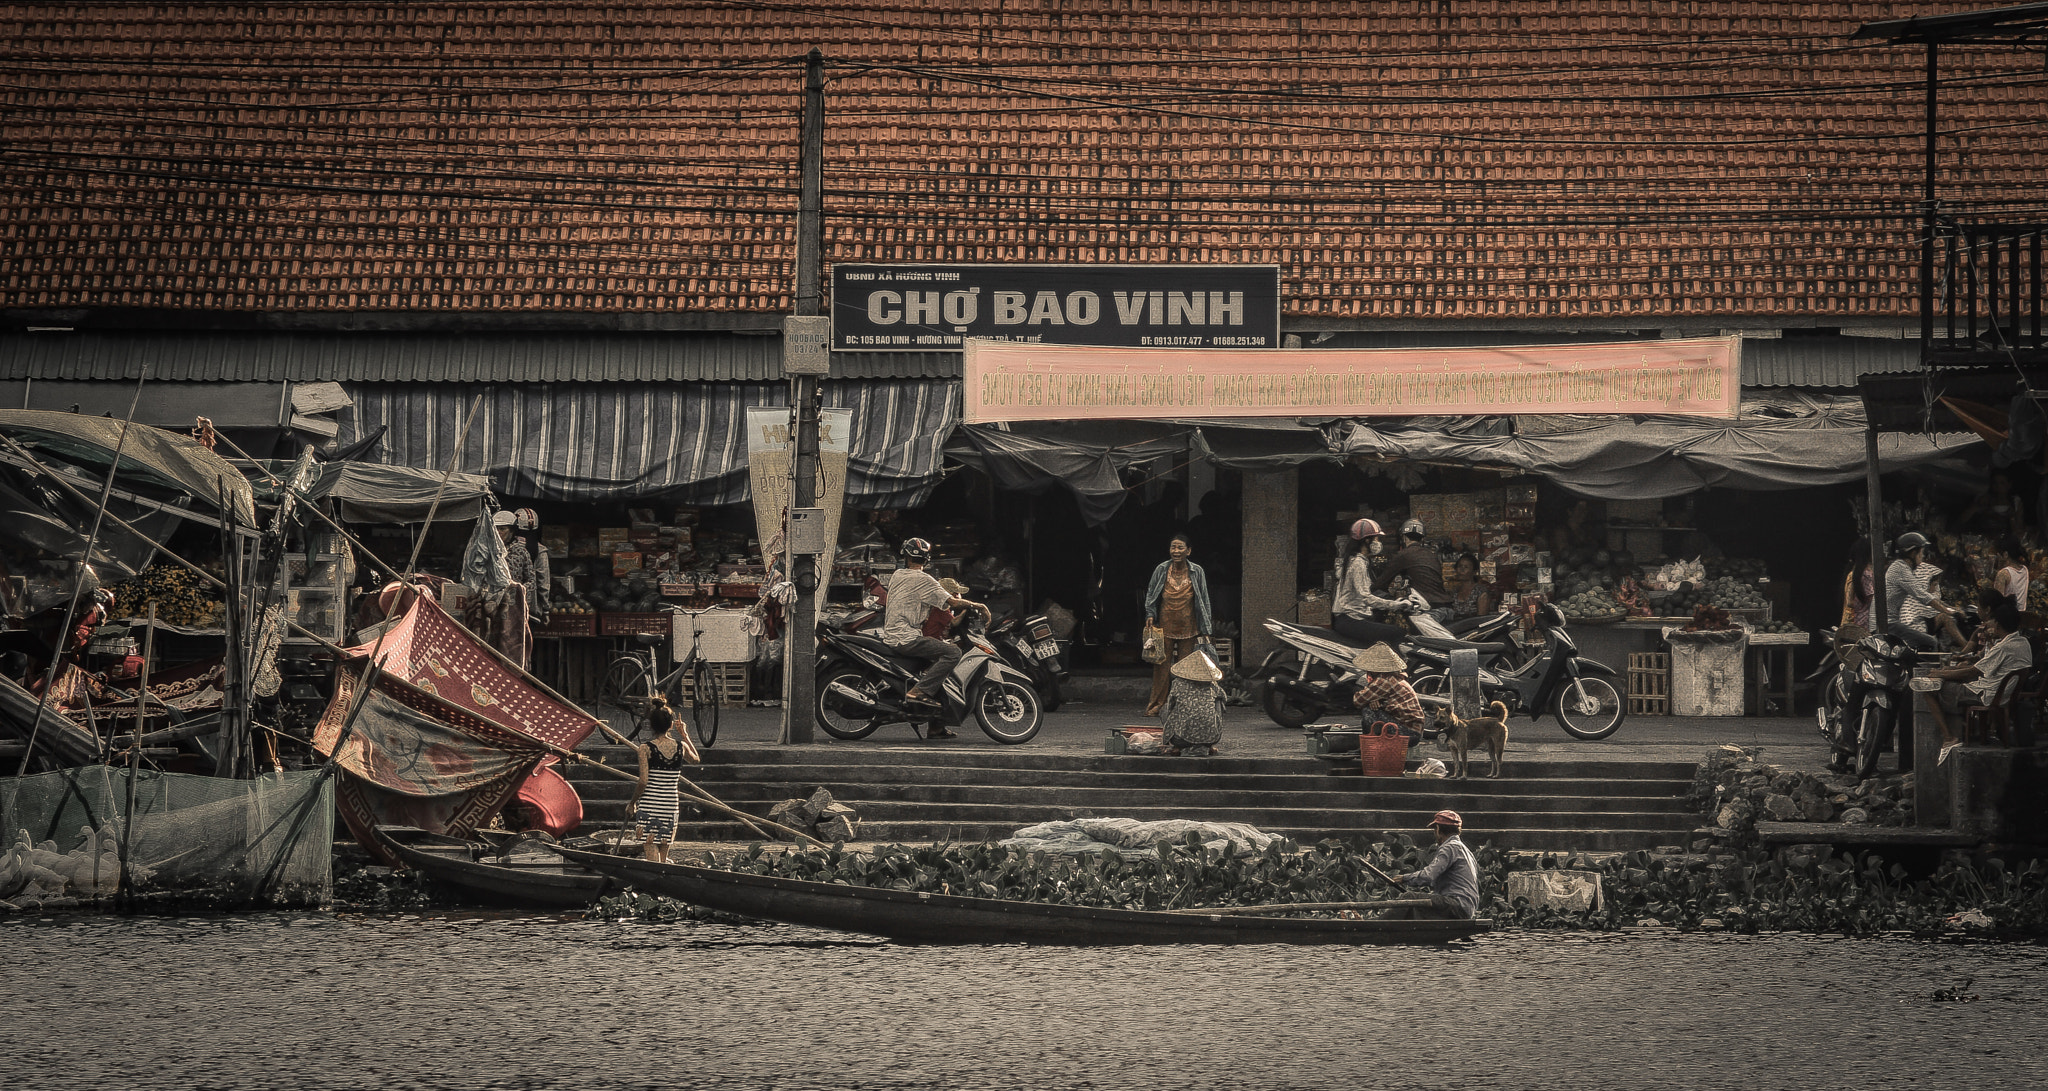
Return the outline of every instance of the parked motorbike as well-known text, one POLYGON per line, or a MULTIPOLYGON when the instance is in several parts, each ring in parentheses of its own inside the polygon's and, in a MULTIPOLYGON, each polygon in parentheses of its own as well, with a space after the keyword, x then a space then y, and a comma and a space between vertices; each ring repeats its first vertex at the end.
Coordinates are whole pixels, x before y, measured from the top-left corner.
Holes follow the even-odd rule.
POLYGON ((959 726, 971 717, 987 736, 1006 745, 1027 742, 1039 732, 1043 720, 1040 700, 1028 677, 1004 663, 979 626, 980 611, 967 611, 965 619, 956 615, 951 637, 965 654, 936 696, 940 708, 907 706, 903 698, 925 666, 921 661, 902 657, 875 634, 820 625, 817 631, 819 649, 816 670, 816 720, 824 732, 838 739, 864 739, 886 724, 928 725, 959 726))
POLYGON ((988 626, 988 637, 1006 664, 1026 676, 1038 694, 1044 712, 1056 711, 1064 701, 1060 685, 1070 676, 1063 661, 1064 642, 1055 638, 1050 621, 1042 615, 1031 615, 1020 619, 1013 615, 1005 615, 988 626))
MULTIPOLYGON (((1263 625, 1281 643, 1251 674, 1256 698, 1268 717, 1284 727, 1298 728, 1327 714, 1351 714, 1359 678, 1351 662, 1367 646, 1326 627, 1294 625, 1268 618, 1263 625)), ((1413 591, 1402 603, 1417 631, 1403 640, 1398 652, 1411 657, 1419 650, 1478 649, 1484 661, 1496 663, 1518 656, 1520 646, 1513 641, 1514 614, 1504 611, 1474 620, 1455 637, 1427 616, 1427 603, 1413 591)))
MULTIPOLYGON (((1626 718, 1626 703, 1611 680, 1619 674, 1610 666, 1580 655, 1568 633, 1566 617, 1555 604, 1544 603, 1535 618, 1545 637, 1541 647, 1517 665, 1501 662, 1481 665, 1478 675, 1482 703, 1499 700, 1512 712, 1526 712, 1533 719, 1551 713, 1565 732, 1579 739, 1598 740, 1614 735, 1626 718)), ((1411 662, 1412 683, 1420 696, 1440 698, 1449 696, 1448 653, 1432 648, 1417 648, 1411 662)))
POLYGON ((1875 774, 1880 754, 1898 737, 1901 772, 1912 768, 1909 737, 1898 729, 1910 712, 1911 676, 1920 654, 1916 648, 1885 634, 1872 634, 1842 653, 1843 701, 1827 733, 1835 751, 1829 767, 1840 773, 1853 770, 1857 778, 1867 778, 1875 774))

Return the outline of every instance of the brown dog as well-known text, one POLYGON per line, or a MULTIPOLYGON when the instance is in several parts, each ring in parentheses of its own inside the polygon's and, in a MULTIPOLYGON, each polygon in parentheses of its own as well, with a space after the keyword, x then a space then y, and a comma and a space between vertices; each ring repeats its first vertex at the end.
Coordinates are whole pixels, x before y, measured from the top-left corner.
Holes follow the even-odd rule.
POLYGON ((1447 707, 1437 708, 1434 726, 1443 730, 1438 742, 1439 748, 1453 752, 1451 779, 1465 778, 1468 773, 1468 752, 1482 744, 1491 754, 1492 768, 1489 778, 1499 778, 1502 772, 1508 735, 1507 724, 1508 711, 1502 702, 1494 701, 1488 707, 1488 716, 1461 720, 1447 707))

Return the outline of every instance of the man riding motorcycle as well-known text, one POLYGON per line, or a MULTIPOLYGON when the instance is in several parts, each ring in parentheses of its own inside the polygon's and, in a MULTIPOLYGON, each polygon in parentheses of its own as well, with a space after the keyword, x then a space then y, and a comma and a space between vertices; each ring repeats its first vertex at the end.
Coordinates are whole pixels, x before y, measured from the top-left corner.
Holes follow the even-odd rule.
MULTIPOLYGON (((931 610, 970 607, 987 612, 987 607, 951 593, 923 569, 933 553, 929 541, 913 537, 900 544, 899 555, 906 566, 890 578, 881 639, 899 655, 932 661, 905 696, 906 704, 926 708, 938 708, 939 702, 933 695, 962 657, 962 649, 947 640, 925 634, 924 627, 931 610)), ((940 727, 934 737, 947 737, 953 734, 940 727)))
POLYGON ((1419 593, 1429 605, 1431 616, 1440 622, 1450 621, 1455 599, 1445 585, 1442 574, 1442 563, 1435 548, 1425 543, 1425 525, 1417 519, 1408 519, 1400 529, 1404 545, 1387 560, 1378 576, 1372 580, 1371 589, 1375 594, 1384 594, 1395 578, 1406 577, 1409 587, 1419 593))

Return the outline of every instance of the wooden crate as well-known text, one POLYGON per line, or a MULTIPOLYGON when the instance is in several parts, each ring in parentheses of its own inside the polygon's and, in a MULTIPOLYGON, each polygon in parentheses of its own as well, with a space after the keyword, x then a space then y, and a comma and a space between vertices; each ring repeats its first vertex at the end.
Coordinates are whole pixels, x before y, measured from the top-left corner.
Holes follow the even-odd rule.
MULTIPOLYGON (((722 708, 746 708, 750 685, 750 665, 746 663, 712 664, 711 674, 718 691, 718 701, 722 708)), ((683 674, 679 681, 681 698, 686 704, 694 700, 694 672, 683 674)))
POLYGON ((1234 669, 1236 661, 1235 650, 1235 641, 1230 638, 1216 638, 1212 642, 1216 650, 1219 663, 1226 670, 1234 669))
POLYGON ((1628 653, 1628 690, 1629 712, 1633 714, 1668 714, 1670 702, 1670 653, 1655 652, 1651 653, 1628 653))

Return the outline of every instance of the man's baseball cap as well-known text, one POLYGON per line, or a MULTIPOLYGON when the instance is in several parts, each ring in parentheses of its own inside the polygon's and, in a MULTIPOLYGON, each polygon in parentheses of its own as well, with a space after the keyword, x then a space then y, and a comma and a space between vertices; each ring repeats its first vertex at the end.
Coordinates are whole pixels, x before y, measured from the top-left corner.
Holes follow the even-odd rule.
POLYGON ((1441 810, 1431 819, 1430 827, 1445 826, 1455 828, 1462 828, 1462 820, 1459 814, 1450 810, 1441 810))

